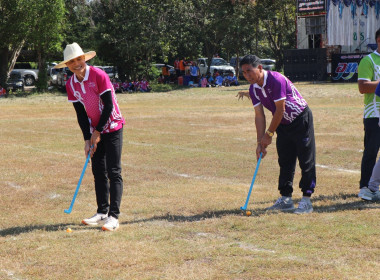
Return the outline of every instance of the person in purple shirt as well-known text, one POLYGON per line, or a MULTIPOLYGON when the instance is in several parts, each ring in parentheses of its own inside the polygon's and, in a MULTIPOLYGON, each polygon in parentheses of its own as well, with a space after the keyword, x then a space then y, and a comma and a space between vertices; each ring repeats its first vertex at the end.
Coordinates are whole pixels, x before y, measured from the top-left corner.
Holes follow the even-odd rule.
POLYGON ((311 213, 313 210, 310 198, 316 186, 315 151, 315 142, 313 120, 312 113, 306 102, 291 81, 280 73, 273 71, 267 71, 263 69, 260 59, 254 55, 247 55, 242 60, 240 64, 245 78, 251 84, 249 90, 249 95, 247 95, 252 101, 255 111, 255 122, 257 133, 257 142, 256 155, 258 160, 261 152, 263 159, 267 153, 267 148, 272 142, 275 131, 277 135, 276 142, 278 161, 280 168, 278 187, 281 197, 270 207, 266 210, 287 211, 293 211, 298 214, 311 213), (303 194, 303 196, 296 210, 292 199, 293 187, 293 182, 297 158, 302 171, 302 175, 299 186, 303 194), (272 117, 269 127, 266 129, 266 119, 264 111, 264 107, 271 111, 272 117))

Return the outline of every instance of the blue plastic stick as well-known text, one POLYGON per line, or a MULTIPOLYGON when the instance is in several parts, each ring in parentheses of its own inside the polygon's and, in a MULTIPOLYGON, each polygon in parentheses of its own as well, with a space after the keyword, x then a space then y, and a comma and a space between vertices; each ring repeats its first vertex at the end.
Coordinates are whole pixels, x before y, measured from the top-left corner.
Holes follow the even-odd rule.
POLYGON ((81 183, 82 180, 84 175, 90 158, 91 153, 91 149, 88 153, 88 155, 85 163, 79 180, 73 197, 70 205, 69 209, 65 209, 64 211, 66 214, 70 214, 72 212, 73 206, 77 196, 81 183))
POLYGON ((246 210, 247 208, 251 193, 255 180, 259 167, 261 161, 262 155, 262 153, 260 153, 260 154, 255 171, 253 177, 250 187, 245 204, 243 207, 240 207, 241 210, 246 210))

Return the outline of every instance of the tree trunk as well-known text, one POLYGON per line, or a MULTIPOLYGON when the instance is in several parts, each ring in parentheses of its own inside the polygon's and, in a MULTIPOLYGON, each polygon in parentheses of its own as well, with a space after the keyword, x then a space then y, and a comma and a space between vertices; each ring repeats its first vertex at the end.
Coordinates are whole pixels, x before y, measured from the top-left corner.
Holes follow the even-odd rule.
POLYGON ((11 72, 12 71, 14 67, 18 57, 24 45, 25 41, 26 40, 22 40, 11 52, 11 57, 9 61, 8 72, 7 74, 11 72))
POLYGON ((0 48, 0 85, 5 88, 6 87, 5 84, 7 80, 8 76, 7 74, 8 72, 8 57, 9 51, 7 47, 5 48, 0 48))
POLYGON ((39 70, 38 75, 38 79, 36 83, 36 87, 38 92, 43 92, 47 91, 48 87, 47 71, 47 67, 45 55, 41 49, 39 49, 38 52, 38 68, 39 70))
POLYGON ((238 51, 236 57, 236 61, 235 70, 237 79, 239 80, 240 74, 240 70, 239 72, 240 68, 240 58, 239 53, 238 51))

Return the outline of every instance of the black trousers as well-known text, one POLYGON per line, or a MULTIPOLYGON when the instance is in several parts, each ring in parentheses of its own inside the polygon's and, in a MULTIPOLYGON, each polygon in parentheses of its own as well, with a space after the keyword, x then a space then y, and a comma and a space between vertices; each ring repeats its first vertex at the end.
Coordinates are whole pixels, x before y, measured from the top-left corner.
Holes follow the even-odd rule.
POLYGON ((123 128, 115 132, 107 133, 101 135, 101 141, 97 144, 97 149, 92 158, 92 171, 94 176, 97 205, 98 206, 97 213, 101 213, 118 218, 120 213, 120 207, 123 190, 123 180, 121 174, 121 159, 123 139, 123 128))
POLYGON ((304 196, 310 197, 314 191, 316 183, 315 153, 315 140, 314 133, 313 118, 311 110, 307 107, 291 124, 286 125, 280 124, 276 131, 277 133, 277 138, 276 142, 278 157, 278 161, 280 168, 280 172, 278 186, 281 196, 292 196, 293 188, 293 182, 297 158, 302 172, 302 176, 299 185, 304 196))
POLYGON ((379 150, 380 144, 380 135, 379 118, 368 118, 363 120, 364 124, 364 132, 365 130, 364 139, 364 150, 362 158, 361 167, 361 171, 360 188, 367 187, 375 164, 377 159, 377 155, 379 150))

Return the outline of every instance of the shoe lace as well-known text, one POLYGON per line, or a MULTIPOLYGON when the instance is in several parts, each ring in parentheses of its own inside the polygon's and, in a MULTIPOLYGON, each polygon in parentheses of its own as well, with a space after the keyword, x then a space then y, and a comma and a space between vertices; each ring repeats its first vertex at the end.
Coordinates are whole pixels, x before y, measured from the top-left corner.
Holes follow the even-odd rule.
POLYGON ((282 198, 280 198, 282 197, 278 198, 276 202, 275 201, 274 205, 278 205, 283 203, 284 202, 282 198))
POLYGON ((301 209, 307 209, 309 204, 308 203, 304 201, 300 201, 298 208, 301 209))

